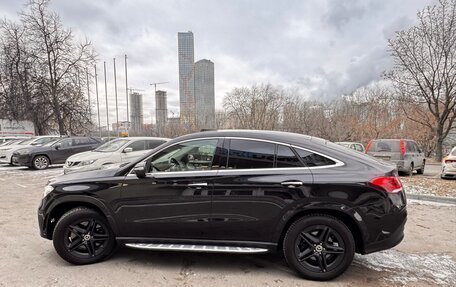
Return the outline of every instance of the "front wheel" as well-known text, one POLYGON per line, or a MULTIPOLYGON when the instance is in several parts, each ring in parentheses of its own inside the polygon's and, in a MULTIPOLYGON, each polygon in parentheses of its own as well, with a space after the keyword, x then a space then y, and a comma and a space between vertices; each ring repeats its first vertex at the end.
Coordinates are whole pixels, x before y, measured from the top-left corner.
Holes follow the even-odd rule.
POLYGON ((79 265, 84 264, 89 264, 101 261, 109 256, 113 252, 115 245, 115 237, 109 226, 109 224, 105 218, 97 212, 91 209, 85 208, 75 208, 64 214, 58 222, 55 227, 53 235, 53 241, 54 247, 58 254, 65 260, 70 263, 79 265))
POLYGON ((283 243, 284 255, 288 264, 296 270, 303 278, 322 281, 332 279, 344 273, 351 263, 354 257, 355 249, 355 245, 353 235, 345 224, 334 217, 325 215, 312 215, 303 217, 291 225, 286 234, 283 243))
POLYGON ((43 170, 49 167, 50 163, 48 156, 40 155, 35 157, 34 158, 32 163, 32 167, 37 170, 43 170))

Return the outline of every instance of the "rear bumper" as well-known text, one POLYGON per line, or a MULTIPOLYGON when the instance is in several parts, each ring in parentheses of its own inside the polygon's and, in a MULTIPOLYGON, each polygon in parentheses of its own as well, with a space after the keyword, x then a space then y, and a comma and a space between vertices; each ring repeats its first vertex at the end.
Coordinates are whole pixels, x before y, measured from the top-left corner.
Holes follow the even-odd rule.
POLYGON ((442 170, 441 177, 444 178, 456 178, 456 167, 454 167, 451 165, 447 164, 442 166, 442 170))
POLYGON ((395 224, 389 228, 386 227, 378 233, 377 237, 373 240, 365 243, 364 250, 363 254, 367 254, 375 252, 392 248, 397 245, 403 240, 404 236, 404 232, 405 226, 407 219, 407 211, 405 207, 402 210, 393 214, 388 216, 389 218, 382 220, 387 220, 391 222, 392 218, 390 217, 394 217, 395 224))

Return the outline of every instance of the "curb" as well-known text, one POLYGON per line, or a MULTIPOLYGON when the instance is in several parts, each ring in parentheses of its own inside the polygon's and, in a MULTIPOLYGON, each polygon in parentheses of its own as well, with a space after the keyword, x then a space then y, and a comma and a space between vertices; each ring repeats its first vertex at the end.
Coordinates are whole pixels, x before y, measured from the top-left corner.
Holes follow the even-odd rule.
POLYGON ((426 195, 408 194, 406 193, 407 200, 408 199, 412 199, 417 200, 434 202, 443 203, 449 204, 456 205, 456 198, 454 197, 448 197, 434 196, 426 195))

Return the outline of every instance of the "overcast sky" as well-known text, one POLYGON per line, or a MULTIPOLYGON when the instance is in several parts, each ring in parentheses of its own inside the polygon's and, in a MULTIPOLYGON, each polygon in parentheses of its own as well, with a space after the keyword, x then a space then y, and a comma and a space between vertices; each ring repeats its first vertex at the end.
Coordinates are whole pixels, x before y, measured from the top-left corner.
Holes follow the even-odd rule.
MULTIPOLYGON (((85 36, 92 41, 99 55, 99 95, 104 97, 102 62, 107 61, 108 75, 108 90, 111 123, 115 120, 114 84, 112 59, 116 57, 120 120, 126 119, 126 111, 124 67, 124 54, 128 55, 128 78, 130 87, 144 90, 145 122, 149 123, 154 115, 153 87, 148 84, 155 82, 170 82, 158 88, 168 91, 168 109, 177 114, 179 109, 177 39, 178 31, 193 31, 195 40, 195 61, 208 58, 215 63, 216 108, 221 110, 224 95, 236 87, 269 82, 297 92, 300 96, 318 99, 332 99, 378 79, 383 72, 391 67, 391 60, 387 52, 387 41, 396 31, 413 25, 416 20, 416 12, 435 1, 413 0, 383 0, 281 1, 247 0, 243 1, 199 0, 176 1, 126 0, 54 0, 50 7, 61 15, 64 25, 72 28, 76 35, 85 36)), ((24 8, 25 1, 0 0, 0 16, 12 19, 18 18, 16 12, 24 8)), ((103 125, 106 119, 104 100, 100 99, 103 125)))

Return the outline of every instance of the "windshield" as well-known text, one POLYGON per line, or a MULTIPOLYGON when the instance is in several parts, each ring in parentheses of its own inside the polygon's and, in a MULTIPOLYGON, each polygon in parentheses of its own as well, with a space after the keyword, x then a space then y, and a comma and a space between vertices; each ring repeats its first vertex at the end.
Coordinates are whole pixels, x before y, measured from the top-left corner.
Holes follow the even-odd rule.
POLYGON ((34 141, 35 140, 37 139, 31 138, 33 139, 28 139, 18 143, 20 145, 27 145, 34 141))
POLYGON ((116 140, 110 141, 100 146, 93 151, 97 152, 113 152, 119 149, 124 145, 130 141, 126 139, 120 139, 116 140))

